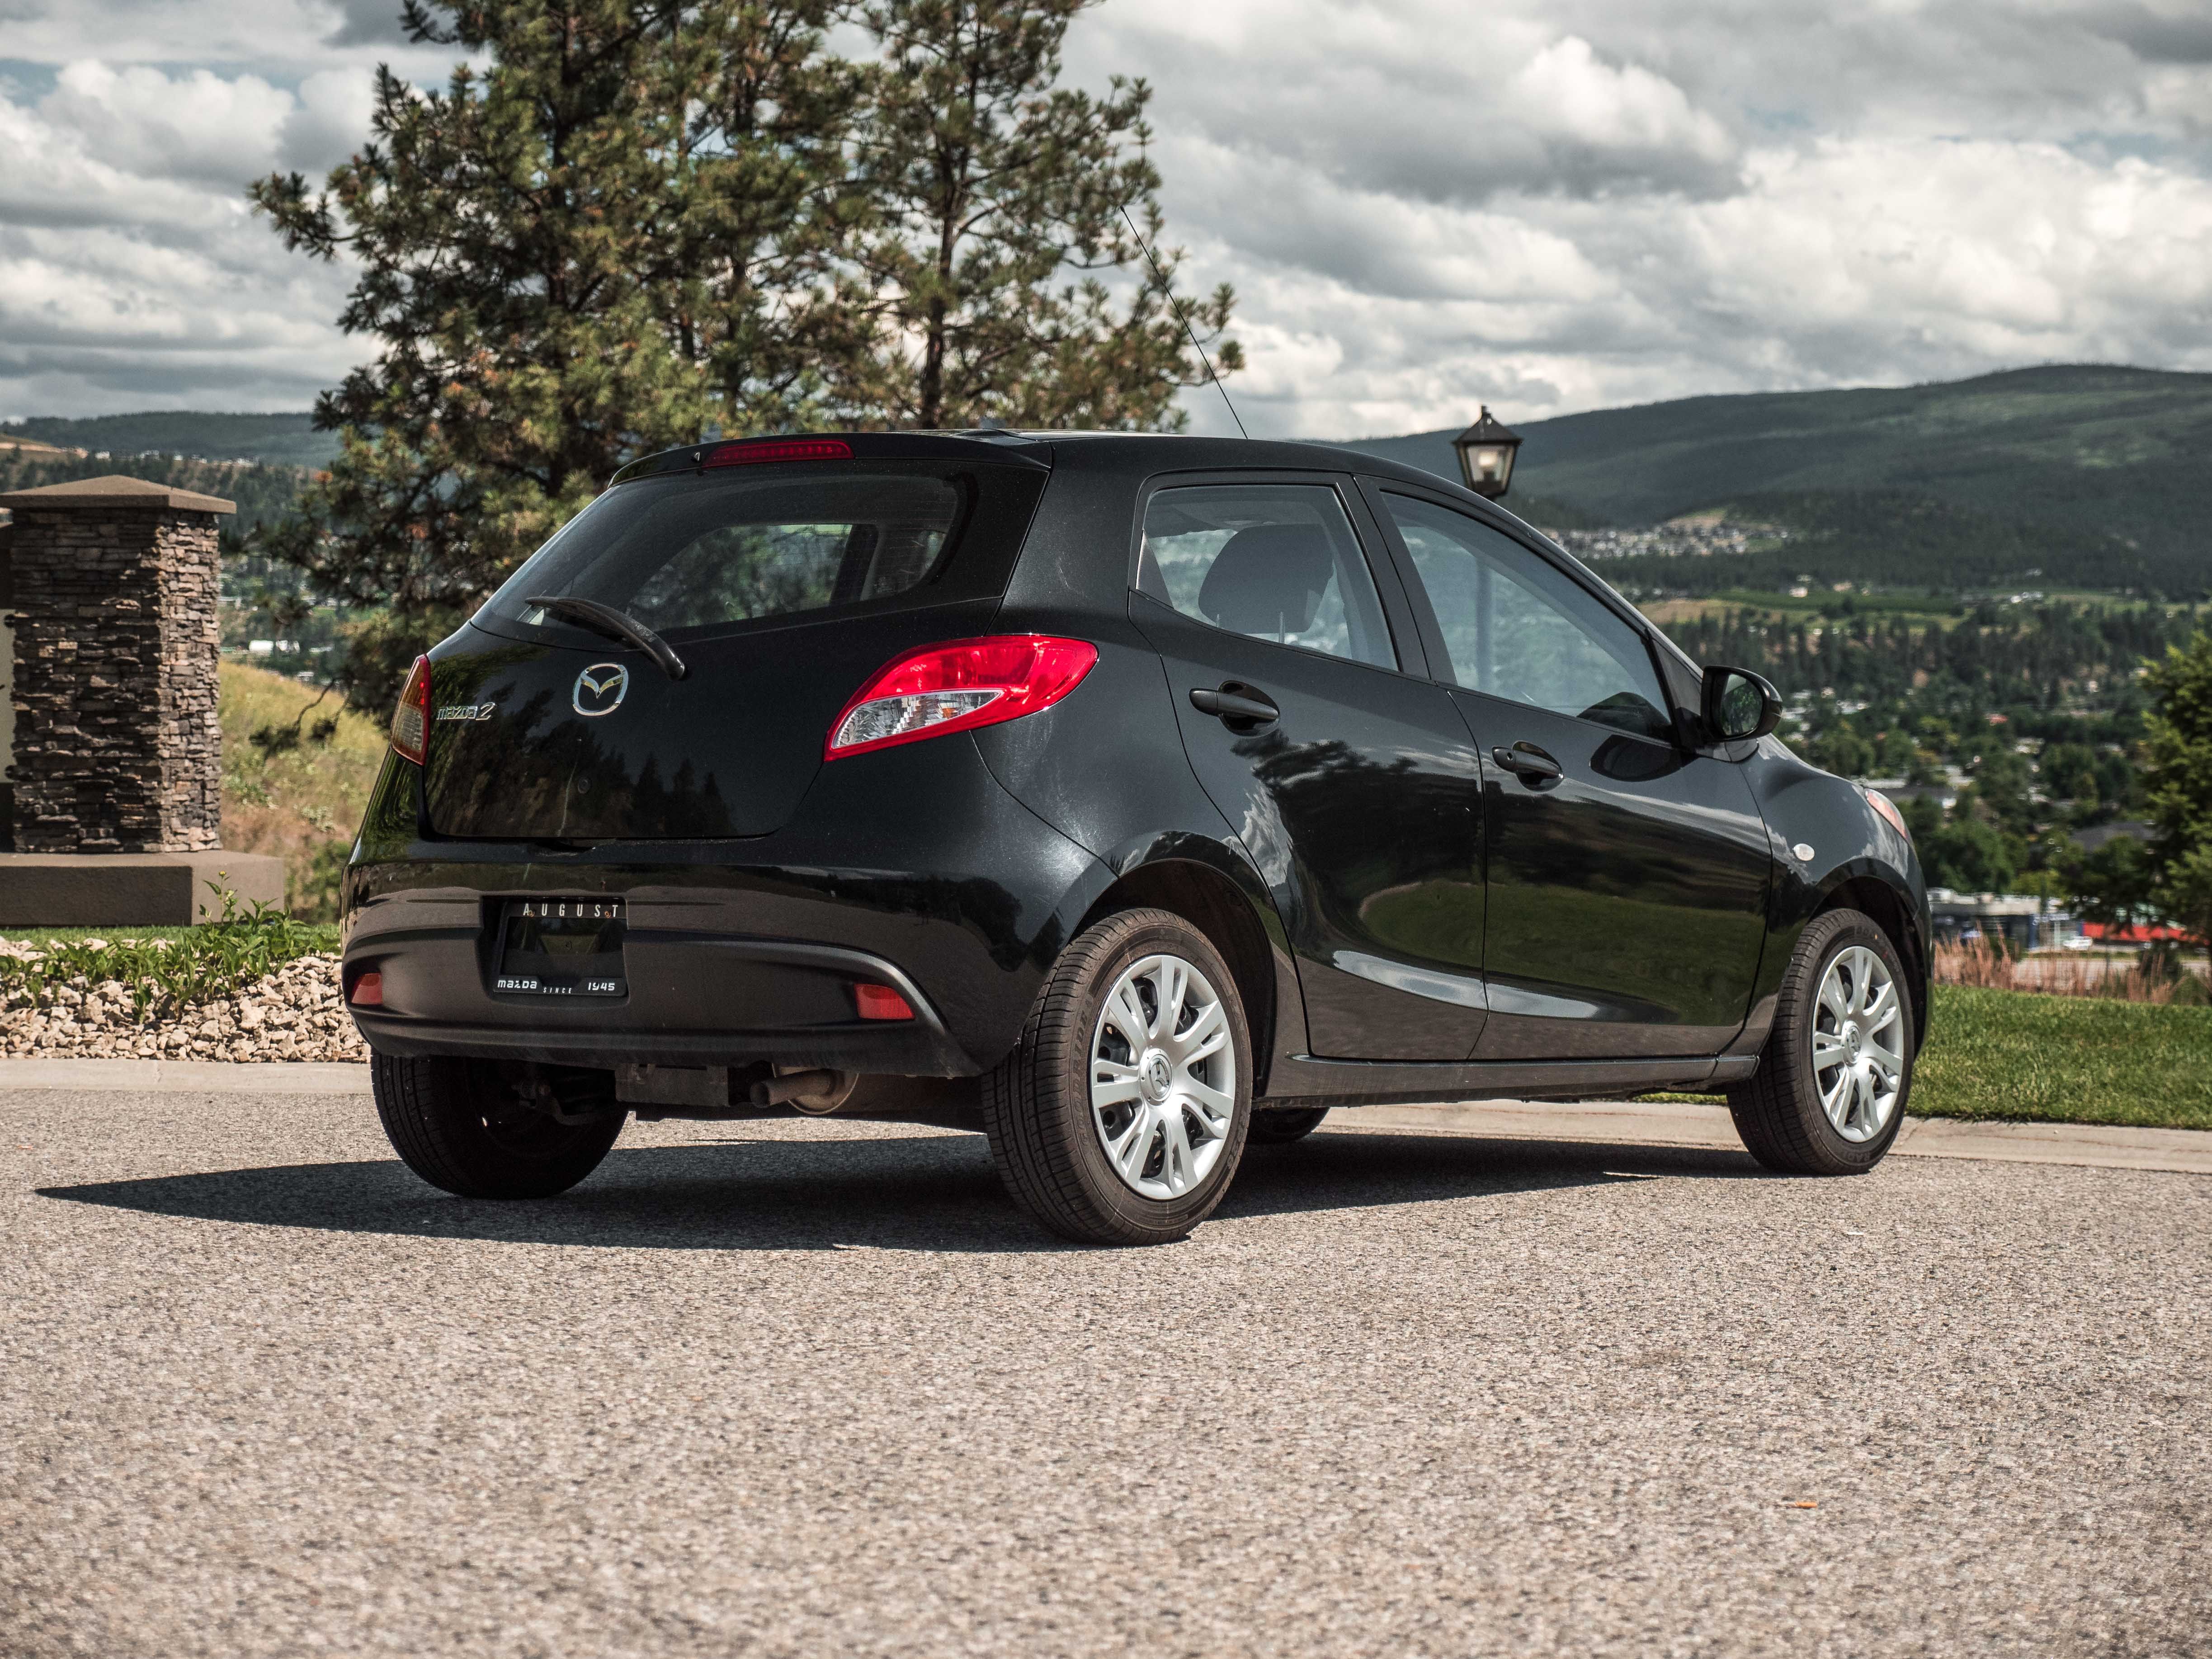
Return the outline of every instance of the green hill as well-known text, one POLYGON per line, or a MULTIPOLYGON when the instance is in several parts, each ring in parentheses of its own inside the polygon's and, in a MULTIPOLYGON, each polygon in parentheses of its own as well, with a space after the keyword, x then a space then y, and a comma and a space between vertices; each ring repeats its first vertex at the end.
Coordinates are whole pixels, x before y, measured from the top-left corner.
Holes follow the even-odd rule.
MULTIPOLYGON (((2006 579, 2040 567, 2046 580, 2202 592, 2212 577, 2212 375, 2093 365, 2013 371, 1959 382, 1909 387, 1699 398, 1528 422, 1510 505, 1541 497, 1618 524, 1651 525, 1686 513, 1733 507, 1742 518, 1776 517, 1778 502, 1833 555, 1885 544, 1884 516, 1907 526, 1922 580, 1952 585, 2006 579), (1851 501, 1870 491, 1886 498, 1875 504, 1851 501)), ((1347 445, 1455 477, 1449 430, 1347 445)), ((1898 580, 1887 573, 1801 565, 1817 574, 1898 580)))
POLYGON ((1773 527, 1782 534, 1744 554, 1705 557, 1653 555, 1605 560, 1598 568, 1609 581, 1629 591, 1705 595, 1739 589, 1774 589, 1808 575, 1821 585, 1838 579, 1893 588, 2157 591, 2170 597, 2195 598, 2212 573, 2212 559, 2197 562, 2195 573, 2149 560, 2111 537, 1979 511, 1936 497, 1898 490, 1761 492, 1735 497, 1724 509, 1729 518, 1773 527))
POLYGON ((221 521, 227 539, 234 539, 259 524, 278 520, 289 514, 307 475, 298 466, 223 460, 177 459, 167 454, 112 454, 104 461, 90 455, 55 457, 0 447, 0 493, 118 473, 233 501, 238 514, 221 521))
POLYGON ((220 460, 256 461, 314 469, 326 466, 337 453, 337 434, 313 430, 311 416, 305 413, 266 415, 164 411, 76 419, 34 417, 0 424, 0 439, 16 437, 118 456, 161 453, 220 460))

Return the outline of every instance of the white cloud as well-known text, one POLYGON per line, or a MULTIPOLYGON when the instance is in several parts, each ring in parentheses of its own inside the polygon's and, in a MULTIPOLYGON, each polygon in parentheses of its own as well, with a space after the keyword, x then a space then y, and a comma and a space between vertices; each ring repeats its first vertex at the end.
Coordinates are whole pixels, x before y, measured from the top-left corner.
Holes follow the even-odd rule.
POLYGON ((79 60, 61 69, 55 91, 40 102, 40 112, 54 126, 72 136, 86 155, 132 174, 174 179, 234 190, 272 165, 278 134, 298 105, 292 94, 250 73, 227 79, 203 68, 171 78, 158 69, 144 66, 112 67, 98 60, 79 60))
POLYGON ((330 155, 337 90, 311 79, 296 95, 250 72, 230 75, 78 59, 59 67, 52 90, 34 103, 0 101, 0 414, 94 413, 150 407, 301 408, 361 355, 330 325, 343 300, 346 272, 289 256, 245 200, 246 181, 306 151, 321 163, 330 155))
MULTIPOLYGON (((1170 239, 1188 249, 1191 282, 1235 282, 1251 370, 1235 387, 1255 432, 1345 436, 1457 424, 1486 399, 1510 420, 1705 392, 1921 380, 2044 360, 2097 359, 2212 368, 2212 21, 2202 0, 1103 0, 1070 33, 1069 79, 1095 88, 1116 71, 1149 78, 1170 239)), ((366 135, 372 68, 381 59, 416 82, 441 80, 452 49, 406 44, 393 24, 398 0, 1 0, 9 57, 46 68, 51 82, 0 97, 0 416, 167 406, 301 407, 368 349, 333 329, 349 275, 287 252, 242 198, 246 179, 275 168, 320 174, 366 135)), ((1188 400, 1200 429, 1229 429, 1214 393, 1188 400)))
POLYGON ((1731 159, 1735 147, 1720 121, 1692 106, 1680 87, 1640 66, 1612 67, 1601 61, 1588 41, 1571 34, 1545 46, 1514 73, 1506 84, 1508 109, 1525 126, 1596 155, 1678 155, 1721 167, 1731 159))

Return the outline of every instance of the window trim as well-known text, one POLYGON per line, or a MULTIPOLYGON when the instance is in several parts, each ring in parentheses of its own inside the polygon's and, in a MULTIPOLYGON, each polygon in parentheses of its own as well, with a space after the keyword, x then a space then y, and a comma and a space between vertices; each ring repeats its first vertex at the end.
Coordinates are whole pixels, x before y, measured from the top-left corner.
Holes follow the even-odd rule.
POLYGON ((1154 473, 1142 480, 1136 495, 1125 566, 1125 585, 1131 604, 1141 597, 1155 605, 1161 602, 1138 588, 1146 518, 1154 496, 1166 490, 1196 487, 1275 485, 1321 486, 1333 490, 1352 530, 1382 609, 1395 663, 1377 664, 1305 647, 1240 635, 1168 606, 1170 613, 1195 626, 1370 671, 1429 679, 1429 653, 1419 618, 1403 587, 1395 551, 1353 474, 1314 469, 1194 468, 1154 473))
MULTIPOLYGON (((1649 667, 1673 721, 1673 746, 1685 752, 1696 752, 1685 737, 1683 718, 1657 656, 1650 622, 1574 558, 1516 520, 1476 502, 1417 483, 1364 474, 1356 479, 1371 517, 1380 531, 1406 592, 1429 660, 1448 665, 1445 674, 1430 673, 1428 678, 1452 690, 1479 696, 1495 696, 1460 685, 1449 672, 1450 659, 1437 616, 1405 542, 1382 497, 1397 493, 1469 519, 1495 531, 1547 563, 1615 616, 1642 643, 1649 667)), ((1564 715, 1612 734, 1653 743, 1666 743, 1665 738, 1632 732, 1576 715, 1564 715)))

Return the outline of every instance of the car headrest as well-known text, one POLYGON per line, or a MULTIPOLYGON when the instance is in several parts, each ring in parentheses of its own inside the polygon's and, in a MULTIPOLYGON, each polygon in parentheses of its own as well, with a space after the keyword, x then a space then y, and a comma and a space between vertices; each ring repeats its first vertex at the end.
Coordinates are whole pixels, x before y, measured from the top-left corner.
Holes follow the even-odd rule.
POLYGON ((1311 627, 1334 571, 1334 556, 1326 532, 1317 526, 1264 525, 1240 530, 1224 544, 1201 584, 1198 606, 1214 624, 1240 633, 1300 635, 1311 627))

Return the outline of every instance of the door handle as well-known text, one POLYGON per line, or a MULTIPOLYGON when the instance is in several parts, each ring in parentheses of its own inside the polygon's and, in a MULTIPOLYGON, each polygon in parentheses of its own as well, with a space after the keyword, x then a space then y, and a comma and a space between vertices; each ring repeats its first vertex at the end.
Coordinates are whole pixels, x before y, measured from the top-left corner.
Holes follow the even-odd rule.
POLYGON ((1533 744, 1522 743, 1510 748, 1494 747, 1491 755, 1496 764, 1519 777, 1523 783, 1532 787, 1559 781, 1564 775, 1562 768, 1553 758, 1533 744))
POLYGON ((1193 689, 1189 693, 1189 702, 1200 712, 1219 718, 1233 730, 1250 732, 1275 722, 1280 714, 1278 706, 1260 688, 1232 680, 1223 684, 1218 690, 1193 689))

